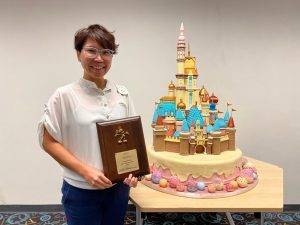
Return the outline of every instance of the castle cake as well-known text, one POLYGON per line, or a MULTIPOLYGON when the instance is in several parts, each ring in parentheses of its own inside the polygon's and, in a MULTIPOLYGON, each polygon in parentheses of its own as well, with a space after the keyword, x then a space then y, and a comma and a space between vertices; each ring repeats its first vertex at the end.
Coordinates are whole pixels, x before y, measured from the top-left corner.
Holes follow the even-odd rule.
POLYGON ((152 123, 153 133, 153 146, 149 147, 147 152, 150 164, 151 174, 147 175, 142 182, 146 185, 157 190, 175 195, 198 198, 216 198, 230 196, 245 192, 255 187, 258 181, 256 168, 242 156, 242 152, 235 144, 235 135, 236 131, 232 114, 234 110, 231 104, 227 103, 225 115, 218 108, 219 98, 213 94, 210 95, 203 85, 201 89, 197 88, 198 72, 196 66, 196 58, 190 54, 190 48, 188 45, 188 53, 186 56, 186 46, 183 23, 181 24, 177 47, 177 64, 176 85, 171 81, 168 87, 168 96, 160 98, 160 102, 155 104, 155 109, 152 123))

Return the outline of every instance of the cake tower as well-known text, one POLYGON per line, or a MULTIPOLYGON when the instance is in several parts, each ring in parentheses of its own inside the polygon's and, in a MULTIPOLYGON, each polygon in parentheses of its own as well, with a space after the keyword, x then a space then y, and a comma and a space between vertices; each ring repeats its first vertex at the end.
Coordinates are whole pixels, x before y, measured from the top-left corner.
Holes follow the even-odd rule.
POLYGON ((189 43, 186 56, 186 42, 184 34, 184 27, 182 22, 177 44, 177 62, 176 85, 172 80, 168 86, 168 95, 161 98, 159 103, 155 103, 155 108, 152 122, 153 134, 153 146, 148 151, 149 160, 152 162, 151 171, 152 173, 146 177, 143 182, 150 187, 168 193, 190 197, 210 198, 211 197, 222 197, 244 192, 254 187, 257 182, 257 174, 254 166, 242 157, 242 151, 235 146, 235 135, 236 131, 232 114, 234 110, 228 102, 224 117, 222 117, 223 112, 219 111, 218 107, 219 99, 213 92, 210 96, 203 84, 201 89, 197 87, 198 75, 198 71, 196 67, 196 58, 191 55, 189 43))

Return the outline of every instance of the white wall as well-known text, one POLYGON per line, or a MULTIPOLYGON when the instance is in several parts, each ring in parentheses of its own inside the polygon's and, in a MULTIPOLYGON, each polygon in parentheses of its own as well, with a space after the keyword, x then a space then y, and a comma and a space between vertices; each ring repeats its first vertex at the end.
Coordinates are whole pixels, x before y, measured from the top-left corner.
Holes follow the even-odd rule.
POLYGON ((99 23, 114 31, 120 45, 119 54, 114 58, 113 67, 106 77, 127 86, 134 98, 137 110, 142 115, 145 135, 149 144, 152 134, 150 125, 155 101, 167 94, 167 85, 176 73, 176 45, 181 20, 185 26, 185 35, 191 45, 191 52, 197 59, 199 74, 199 88, 203 84, 220 98, 220 106, 224 111, 226 102, 232 102, 238 110, 235 115, 235 121, 237 128, 237 144, 244 151, 245 155, 284 167, 284 191, 286 204, 300 203, 299 194, 300 184, 298 180, 300 151, 300 118, 299 88, 300 62, 300 0, 254 0, 250 1, 240 0, 181 1, 177 0, 125 1, 77 1, 67 0, 36 1, 0 0, 0 103, 1 107, 0 128, 0 202, 7 204, 56 204, 60 202, 60 185, 62 180, 59 165, 39 148, 36 133, 37 124, 43 110, 43 105, 57 87, 78 79, 82 74, 81 66, 77 62, 73 48, 73 36, 76 30, 93 23, 99 23))

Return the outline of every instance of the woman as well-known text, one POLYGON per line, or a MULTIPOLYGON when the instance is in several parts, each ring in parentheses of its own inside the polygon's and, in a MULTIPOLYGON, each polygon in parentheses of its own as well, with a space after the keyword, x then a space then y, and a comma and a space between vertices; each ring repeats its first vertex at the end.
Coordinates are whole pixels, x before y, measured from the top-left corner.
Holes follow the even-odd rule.
POLYGON ((74 41, 78 59, 83 69, 83 76, 80 80, 68 85, 58 88, 49 100, 38 130, 40 143, 44 150, 52 156, 63 168, 62 204, 64 206, 68 225, 123 225, 128 202, 130 187, 137 186, 137 178, 130 175, 122 182, 114 184, 103 174, 103 169, 95 122, 121 118, 135 115, 135 111, 131 100, 125 87, 116 85, 104 78, 111 66, 113 56, 117 51, 114 35, 101 25, 92 25, 76 32, 74 41))

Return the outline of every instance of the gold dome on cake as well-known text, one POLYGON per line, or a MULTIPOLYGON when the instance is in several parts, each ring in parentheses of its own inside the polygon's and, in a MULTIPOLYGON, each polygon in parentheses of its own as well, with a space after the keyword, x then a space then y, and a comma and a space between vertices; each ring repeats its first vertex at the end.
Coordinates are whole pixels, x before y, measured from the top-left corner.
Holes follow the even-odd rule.
POLYGON ((177 105, 177 108, 180 109, 185 109, 186 107, 185 103, 181 100, 183 99, 180 99, 180 101, 177 105))
POLYGON ((175 86, 172 81, 171 82, 168 87, 170 89, 175 89, 175 86))
POLYGON ((209 98, 208 100, 209 95, 208 91, 205 89, 204 85, 203 85, 199 92, 199 97, 201 102, 208 102, 209 98))
POLYGON ((199 92, 199 96, 202 97, 206 95, 209 95, 208 91, 205 89, 204 85, 203 85, 199 92))

